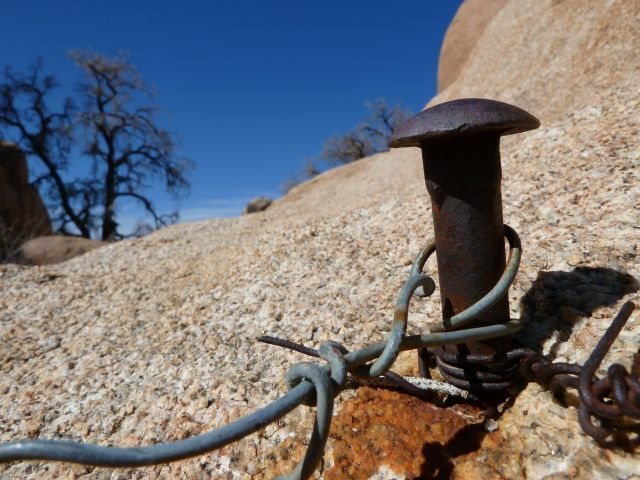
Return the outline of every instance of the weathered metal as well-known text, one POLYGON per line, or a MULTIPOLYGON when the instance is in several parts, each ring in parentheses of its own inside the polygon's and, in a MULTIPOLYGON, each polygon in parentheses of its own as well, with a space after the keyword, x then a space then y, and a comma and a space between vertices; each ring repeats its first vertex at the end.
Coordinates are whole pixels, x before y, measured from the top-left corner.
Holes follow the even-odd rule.
POLYGON ((621 445, 629 441, 629 434, 637 430, 637 423, 640 419, 640 373, 638 369, 638 359, 640 354, 635 354, 630 373, 623 365, 615 363, 609 366, 606 376, 598 378, 596 372, 634 310, 635 306, 632 302, 626 302, 598 342, 584 365, 568 363, 553 363, 551 359, 528 349, 520 349, 510 352, 513 357, 520 357, 520 371, 528 381, 535 381, 545 388, 561 394, 565 388, 577 389, 579 395, 578 418, 583 431, 601 443, 612 434, 621 445), (592 417, 598 418, 599 425, 593 424, 592 417))
MULTIPOLYGON (((540 121, 522 109, 497 101, 481 99, 463 99, 440 104, 425 110, 402 125, 394 134, 389 144, 392 147, 416 146, 421 148, 426 184, 431 200, 442 305, 443 319, 448 319, 470 307, 489 292, 498 281, 505 268, 504 228, 502 210, 499 140, 501 136, 537 128, 540 121)), ((503 337, 487 341, 443 346, 437 357, 438 367, 445 378, 459 387, 471 390, 502 390, 510 385, 517 369, 498 364, 493 369, 490 361, 475 365, 466 361, 466 356, 503 354, 511 348, 510 337, 503 337)), ((509 322, 508 298, 505 294, 493 307, 478 315, 471 325, 479 326, 509 322)))

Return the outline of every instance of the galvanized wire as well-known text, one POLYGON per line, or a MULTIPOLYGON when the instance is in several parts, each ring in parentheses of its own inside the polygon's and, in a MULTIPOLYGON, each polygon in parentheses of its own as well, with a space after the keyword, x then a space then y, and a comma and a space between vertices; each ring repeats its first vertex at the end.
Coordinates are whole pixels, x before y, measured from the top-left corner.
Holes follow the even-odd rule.
MULTIPOLYGON (((434 249, 430 244, 417 258, 396 303, 393 325, 386 341, 373 344, 352 352, 335 342, 324 342, 318 353, 328 363, 321 365, 305 362, 294 365, 287 374, 288 393, 262 408, 228 425, 204 434, 177 441, 152 446, 124 448, 103 446, 60 440, 18 440, 0 445, 0 463, 24 460, 42 460, 61 461, 106 467, 139 467, 185 459, 218 449, 257 431, 285 415, 301 404, 316 404, 316 416, 313 430, 305 456, 292 472, 283 478, 290 479, 301 479, 310 477, 320 460, 329 434, 334 398, 343 387, 348 371, 358 376, 377 377, 387 372, 401 351, 484 340, 512 334, 522 327, 519 320, 512 320, 506 323, 451 331, 436 331, 406 336, 409 305, 416 290, 423 296, 432 294, 436 286, 432 279, 422 273, 423 266, 434 249)), ((468 309, 445 322, 441 327, 445 329, 465 326, 470 316, 480 315, 506 294, 518 268, 521 252, 520 242, 515 231, 505 225, 505 234, 510 244, 510 259, 505 272, 496 286, 484 297, 468 309)))
MULTIPOLYGON (((504 227, 504 233, 509 243, 510 247, 508 261, 505 269, 502 275, 496 284, 486 295, 473 305, 461 312, 453 316, 430 328, 431 332, 443 331, 457 329, 467 325, 486 311, 498 303, 504 296, 506 291, 513 282, 517 273, 519 267, 522 251, 520 240, 516 232, 512 228, 505 224, 504 227)), ((428 257, 424 259, 425 263, 428 257)))

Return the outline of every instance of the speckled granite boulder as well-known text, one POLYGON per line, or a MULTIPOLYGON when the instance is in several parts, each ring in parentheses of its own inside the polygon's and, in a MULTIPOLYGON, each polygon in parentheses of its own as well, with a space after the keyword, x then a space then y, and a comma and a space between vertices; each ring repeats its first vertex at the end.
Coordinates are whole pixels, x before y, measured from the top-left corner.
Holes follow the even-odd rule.
POLYGON ((20 260, 26 264, 31 265, 43 265, 63 262, 92 250, 109 244, 106 242, 79 237, 56 235, 49 235, 29 240, 22 245, 19 250, 20 260))
MULTIPOLYGON (((61 264, 32 268, 0 265, 0 441, 22 438, 68 438, 108 445, 144 445, 182 438, 220 427, 285 393, 284 374, 302 355, 255 343, 255 336, 267 333, 315 347, 331 338, 352 349, 383 339, 391 324, 394 299, 409 271, 411 260, 431 235, 432 227, 418 150, 406 149, 375 156, 322 174, 275 203, 264 214, 172 226, 143 238, 109 245, 61 264)), ((520 233, 524 248, 522 267, 509 294, 512 316, 528 320, 520 340, 562 361, 584 362, 618 308, 626 300, 640 301, 635 280, 640 274, 640 123, 638 2, 526 1, 510 0, 488 24, 456 81, 432 102, 468 95, 496 98, 523 107, 544 121, 539 130, 504 139, 502 148, 504 218, 520 233)), ((495 425, 485 428, 476 410, 462 404, 442 410, 403 394, 367 388, 340 394, 325 460, 317 475, 324 478, 549 478, 638 478, 640 463, 637 441, 622 448, 600 448, 579 429, 574 395, 562 402, 532 383, 505 409, 495 425)), ((310 434, 313 411, 303 406, 265 429, 221 450, 173 464, 134 469, 112 470, 64 464, 23 462, 0 466, 4 478, 270 478, 298 461, 310 434)), ((636 312, 603 363, 628 363, 640 344, 640 316, 636 312)), ((422 331, 440 315, 438 294, 412 304, 409 332, 422 331)), ((401 373, 416 373, 414 355, 403 355, 393 368, 401 373)), ((435 275, 435 264, 427 264, 427 272, 435 275)))
POLYGON ((460 7, 453 21, 447 30, 441 49, 438 67, 438 91, 442 91, 454 82, 467 61, 471 56, 477 42, 486 27, 497 13, 505 4, 507 0, 466 0, 460 7))
POLYGON ((260 212, 265 211, 273 203, 273 199, 269 197, 261 196, 253 199, 249 201, 244 210, 243 214, 248 214, 260 212))

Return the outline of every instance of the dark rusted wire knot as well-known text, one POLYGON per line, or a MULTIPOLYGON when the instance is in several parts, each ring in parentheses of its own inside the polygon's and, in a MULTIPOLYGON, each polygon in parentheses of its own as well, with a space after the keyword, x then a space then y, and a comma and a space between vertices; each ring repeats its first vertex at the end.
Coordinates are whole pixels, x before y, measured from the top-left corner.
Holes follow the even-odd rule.
POLYGON ((553 391, 557 391, 561 388, 570 388, 577 389, 579 394, 579 421, 583 431, 598 441, 602 441, 616 432, 624 433, 623 419, 640 420, 640 381, 637 363, 640 353, 635 355, 631 373, 621 364, 613 364, 608 368, 606 377, 598 378, 596 372, 636 306, 631 302, 626 302, 614 319, 583 366, 566 363, 553 363, 547 358, 530 350, 524 351, 520 366, 521 371, 525 378, 553 391), (601 425, 595 425, 591 419, 595 417, 601 425))
POLYGON ((579 376, 579 392, 581 402, 579 412, 580 424, 585 432, 597 440, 602 440, 612 433, 613 427, 605 427, 604 419, 618 420, 625 416, 640 420, 638 394, 640 387, 639 379, 631 377, 622 365, 614 364, 609 368, 607 377, 599 381, 595 373, 633 311, 635 306, 632 302, 627 302, 623 306, 585 364, 579 376), (595 426, 591 420, 592 415, 601 419, 601 426, 595 426), (607 397, 612 402, 606 402, 607 397))

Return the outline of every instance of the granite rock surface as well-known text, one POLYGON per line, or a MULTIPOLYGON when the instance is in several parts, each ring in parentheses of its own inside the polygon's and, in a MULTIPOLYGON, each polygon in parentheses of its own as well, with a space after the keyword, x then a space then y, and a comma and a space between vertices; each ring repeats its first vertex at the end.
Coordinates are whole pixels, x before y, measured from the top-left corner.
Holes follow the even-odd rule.
POLYGON ((442 45, 438 67, 438 92, 442 91, 453 83, 472 54, 478 40, 485 28, 491 21, 496 14, 505 4, 507 0, 466 0, 460 7, 454 19, 448 28, 442 45))
MULTIPOLYGON (((330 338, 352 350, 385 338, 392 321, 393 304, 416 254, 432 235, 431 215, 418 150, 406 149, 382 154, 327 172, 296 188, 261 214, 171 226, 144 238, 111 244, 61 264, 38 267, 0 265, 0 442, 23 438, 65 438, 107 445, 139 446, 183 438, 218 428, 285 393, 284 375, 292 364, 306 359, 299 354, 254 342, 257 335, 271 334, 316 347, 330 338)), ((539 130, 505 138, 502 143, 504 220, 518 231, 524 246, 522 266, 509 295, 512 316, 527 320, 519 339, 562 361, 584 362, 620 305, 628 299, 640 303, 636 285, 640 272, 640 96, 640 36, 636 35, 640 4, 627 1, 544 0, 533 2, 509 0, 486 26, 455 82, 430 103, 465 96, 493 98, 517 104, 542 120, 539 130)), ((569 395, 564 404, 532 383, 487 427, 471 407, 439 409, 399 393, 367 388, 340 394, 325 460, 317 475, 326 478, 439 478, 640 478, 638 440, 624 447, 600 448, 579 429, 575 399, 569 395)), ((22 462, 0 466, 2 478, 76 478, 99 479, 158 478, 270 478, 299 460, 310 432, 314 410, 302 406, 278 422, 219 451, 169 465, 115 470, 56 463, 22 462)), ((628 365, 640 342, 640 315, 636 312, 604 361, 628 365)), ((423 331, 440 316, 438 293, 411 305, 409 333, 423 331)), ((393 369, 401 373, 416 374, 414 355, 401 355, 393 369)), ((430 261, 425 270, 437 278, 436 263, 430 261)))

